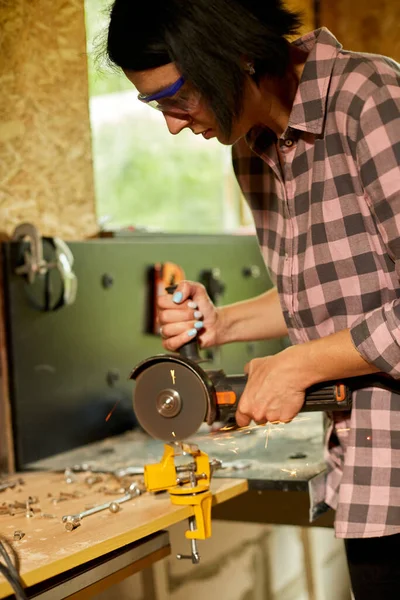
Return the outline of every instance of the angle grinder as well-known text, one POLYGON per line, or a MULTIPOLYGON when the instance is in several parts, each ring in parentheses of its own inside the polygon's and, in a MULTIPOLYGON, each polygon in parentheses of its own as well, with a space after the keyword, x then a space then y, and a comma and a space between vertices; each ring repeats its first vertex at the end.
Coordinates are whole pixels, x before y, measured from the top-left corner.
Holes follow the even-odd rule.
MULTIPOLYGON (((226 422, 234 419, 238 403, 247 383, 247 375, 228 375, 222 370, 205 370, 199 365, 204 361, 199 354, 198 341, 194 339, 182 346, 177 354, 161 354, 150 357, 138 364, 131 373, 130 378, 135 380, 133 404, 136 417, 142 428, 154 438, 166 442, 183 441, 195 434, 205 421, 209 426, 216 422, 226 422)), ((304 404, 300 412, 323 411, 350 411, 352 404, 352 392, 363 387, 375 386, 400 392, 400 382, 384 376, 374 375, 321 383, 306 389, 304 404)), ((169 286, 166 290, 172 294, 177 286, 169 286)))

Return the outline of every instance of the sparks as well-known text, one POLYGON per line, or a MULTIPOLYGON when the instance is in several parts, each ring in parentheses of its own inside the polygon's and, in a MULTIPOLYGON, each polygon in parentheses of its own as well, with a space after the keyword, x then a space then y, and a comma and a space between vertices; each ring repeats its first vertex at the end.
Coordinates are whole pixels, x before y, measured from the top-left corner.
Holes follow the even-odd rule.
POLYGON ((105 419, 106 423, 108 421, 116 408, 120 401, 121 400, 117 400, 117 401, 114 406, 108 414, 105 419))
POLYGON ((271 427, 272 427, 270 423, 268 423, 268 427, 266 431, 266 438, 265 445, 265 449, 267 449, 269 440, 270 433, 271 431, 271 427))
POLYGON ((235 429, 237 428, 233 425, 227 425, 222 427, 218 430, 221 431, 229 431, 233 429, 235 429))
POLYGON ((297 469, 286 469, 282 468, 281 471, 284 472, 289 473, 290 476, 293 477, 297 476, 297 469))

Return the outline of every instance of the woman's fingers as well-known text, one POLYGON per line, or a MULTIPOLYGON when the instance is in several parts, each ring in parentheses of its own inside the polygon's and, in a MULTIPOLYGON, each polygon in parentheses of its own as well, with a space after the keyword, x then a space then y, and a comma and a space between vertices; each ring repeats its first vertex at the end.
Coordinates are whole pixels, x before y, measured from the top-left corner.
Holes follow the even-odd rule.
POLYGON ((201 304, 209 306, 210 300, 204 286, 196 282, 184 281, 179 284, 173 294, 164 294, 158 297, 157 302, 160 309, 170 308, 180 306, 187 306, 194 309, 198 308, 201 304))
POLYGON ((167 324, 184 323, 192 321, 197 321, 202 320, 203 316, 201 312, 190 308, 184 309, 167 309, 160 311, 159 318, 160 325, 162 326, 167 324))
POLYGON ((163 339, 163 347, 170 351, 174 351, 193 339, 195 339, 203 326, 203 322, 192 322, 186 323, 169 324, 161 328, 161 336, 163 339))
POLYGON ((167 294, 159 296, 157 300, 158 310, 158 316, 164 348, 170 351, 174 351, 201 333, 201 346, 206 347, 215 344, 216 332, 217 312, 202 284, 186 281, 179 284, 175 290, 173 295, 167 294))
POLYGON ((203 321, 191 320, 190 321, 171 323, 166 324, 161 326, 160 333, 162 338, 166 339, 184 334, 188 337, 194 337, 193 330, 197 332, 203 328, 203 321))

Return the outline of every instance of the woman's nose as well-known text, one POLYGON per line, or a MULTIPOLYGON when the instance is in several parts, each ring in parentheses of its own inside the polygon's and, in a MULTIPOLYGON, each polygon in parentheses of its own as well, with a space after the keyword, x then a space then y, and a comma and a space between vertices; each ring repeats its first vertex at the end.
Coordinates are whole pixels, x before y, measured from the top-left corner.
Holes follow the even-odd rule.
POLYGON ((170 133, 174 135, 180 133, 183 129, 189 125, 190 118, 181 118, 173 116, 163 113, 166 123, 170 133))

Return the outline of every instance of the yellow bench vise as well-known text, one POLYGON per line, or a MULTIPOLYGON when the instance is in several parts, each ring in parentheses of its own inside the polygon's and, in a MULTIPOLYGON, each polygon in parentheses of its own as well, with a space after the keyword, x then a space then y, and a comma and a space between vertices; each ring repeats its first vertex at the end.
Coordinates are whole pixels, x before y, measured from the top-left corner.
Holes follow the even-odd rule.
POLYGON ((159 463, 146 465, 144 469, 145 488, 150 492, 160 492, 167 491, 170 495, 172 504, 189 506, 193 508, 193 515, 189 517, 189 529, 185 534, 187 539, 191 540, 191 555, 178 554, 177 559, 190 559, 194 565, 200 563, 200 557, 197 546, 197 540, 203 540, 211 537, 211 516, 212 494, 210 490, 211 477, 214 470, 221 467, 221 461, 215 460, 210 461, 208 455, 200 450, 197 446, 183 443, 174 443, 164 445, 164 455, 159 463), (183 463, 188 457, 190 458, 190 462, 183 463))

